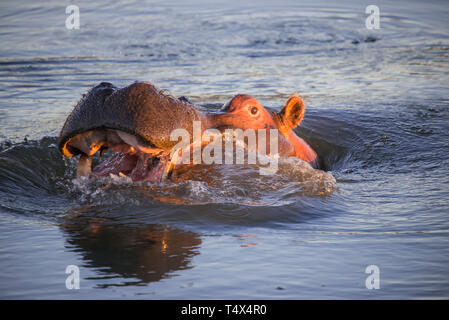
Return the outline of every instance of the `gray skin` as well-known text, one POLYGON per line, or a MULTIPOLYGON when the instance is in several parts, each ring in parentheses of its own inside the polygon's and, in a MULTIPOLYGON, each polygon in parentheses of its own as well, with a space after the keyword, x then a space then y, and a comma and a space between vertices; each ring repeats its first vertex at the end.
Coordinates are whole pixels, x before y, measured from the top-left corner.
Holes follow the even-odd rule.
MULTIPOLYGON (((194 106, 183 99, 177 99, 171 96, 164 94, 148 82, 136 82, 126 87, 119 89, 107 82, 103 82, 93 88, 80 100, 66 120, 57 142, 58 146, 61 151, 68 140, 76 135, 90 130, 106 128, 119 130, 136 136, 141 144, 169 151, 178 141, 170 141, 170 133, 177 128, 183 128, 192 134, 193 130, 193 121, 200 121, 205 117, 197 111, 194 106)), ((69 150, 74 156, 82 152, 68 146, 69 150)))

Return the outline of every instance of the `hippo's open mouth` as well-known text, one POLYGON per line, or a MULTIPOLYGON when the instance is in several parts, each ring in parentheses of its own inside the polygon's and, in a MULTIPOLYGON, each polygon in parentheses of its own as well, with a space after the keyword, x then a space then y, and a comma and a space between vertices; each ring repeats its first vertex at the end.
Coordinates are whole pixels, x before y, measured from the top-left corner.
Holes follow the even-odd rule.
POLYGON ((158 182, 169 176, 174 166, 169 160, 170 151, 179 142, 170 140, 171 133, 178 128, 183 128, 191 134, 193 122, 203 118, 202 114, 191 104, 163 93, 148 82, 138 82, 120 89, 107 82, 103 82, 91 89, 77 104, 67 118, 58 139, 58 147, 66 157, 72 157, 80 154, 77 177, 90 175, 105 176, 110 174, 125 175, 136 181, 151 181, 158 182), (112 150, 112 155, 92 169, 92 156, 98 152, 103 155, 105 150, 112 150))
POLYGON ((123 177, 128 177, 135 181, 142 181, 159 182, 165 178, 170 174, 171 168, 168 152, 150 145, 138 137, 119 130, 107 129, 95 129, 77 135, 67 141, 63 148, 64 154, 81 153, 78 165, 77 177, 90 175, 99 176, 104 176, 117 175, 123 177), (101 158, 108 149, 112 151, 109 157, 107 157, 96 166, 92 168, 92 156, 99 152, 101 158))

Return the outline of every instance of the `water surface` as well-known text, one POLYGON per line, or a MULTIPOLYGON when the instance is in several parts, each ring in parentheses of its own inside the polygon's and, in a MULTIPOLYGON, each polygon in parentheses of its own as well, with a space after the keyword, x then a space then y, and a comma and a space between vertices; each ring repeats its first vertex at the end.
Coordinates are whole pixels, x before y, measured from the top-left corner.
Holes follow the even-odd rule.
POLYGON ((449 200, 449 6, 443 1, 377 3, 381 12, 380 30, 365 29, 365 5, 352 0, 331 4, 319 1, 298 3, 294 1, 253 3, 240 1, 174 3, 130 1, 79 1, 81 29, 68 31, 65 26, 65 4, 58 1, 17 1, 0 3, 0 270, 0 298, 175 299, 317 299, 366 299, 449 298, 449 200), (308 107, 305 119, 296 132, 313 146, 325 162, 326 172, 311 171, 300 162, 283 163, 277 176, 263 177, 246 168, 218 168, 216 183, 198 180, 158 185, 129 183, 121 179, 75 180, 76 161, 64 159, 55 146, 56 138, 71 108, 89 88, 105 80, 124 87, 136 80, 147 80, 175 95, 184 95, 205 108, 216 108, 238 93, 250 93, 266 106, 280 109, 290 94, 297 92, 303 96, 308 107), (65 285, 67 264, 80 267, 80 290, 67 290, 65 285), (365 267, 376 264, 380 270, 380 290, 367 290, 365 267))

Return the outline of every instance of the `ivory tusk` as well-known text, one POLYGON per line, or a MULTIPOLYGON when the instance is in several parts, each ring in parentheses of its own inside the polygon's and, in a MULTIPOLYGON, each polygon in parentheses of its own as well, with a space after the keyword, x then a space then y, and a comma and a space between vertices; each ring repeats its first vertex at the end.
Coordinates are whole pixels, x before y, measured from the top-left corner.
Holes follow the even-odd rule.
POLYGON ((80 157, 79 159, 77 171, 77 178, 79 178, 83 176, 87 176, 91 173, 92 169, 92 157, 89 156, 83 153, 80 157))

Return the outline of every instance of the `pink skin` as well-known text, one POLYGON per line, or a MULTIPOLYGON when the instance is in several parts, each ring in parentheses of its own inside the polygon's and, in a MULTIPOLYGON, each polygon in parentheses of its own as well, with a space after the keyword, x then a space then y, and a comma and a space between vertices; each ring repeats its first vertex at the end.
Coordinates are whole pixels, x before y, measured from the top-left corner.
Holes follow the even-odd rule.
POLYGON ((212 116, 210 122, 212 127, 225 127, 247 129, 276 129, 280 132, 279 147, 279 152, 280 156, 294 156, 309 163, 314 167, 318 167, 318 158, 317 154, 304 140, 297 136, 293 129, 297 127, 303 118, 305 113, 305 106, 303 101, 299 96, 294 95, 289 98, 282 110, 278 113, 265 108, 253 97, 249 95, 237 95, 227 104, 223 107, 223 113, 212 116))
POLYGON ((114 153, 114 154, 99 165, 95 167, 92 173, 97 176, 108 176, 111 174, 118 175, 122 174, 128 176, 134 181, 144 181, 157 182, 161 181, 166 162, 162 159, 156 158, 146 154, 140 153, 141 154, 121 153, 114 153))

